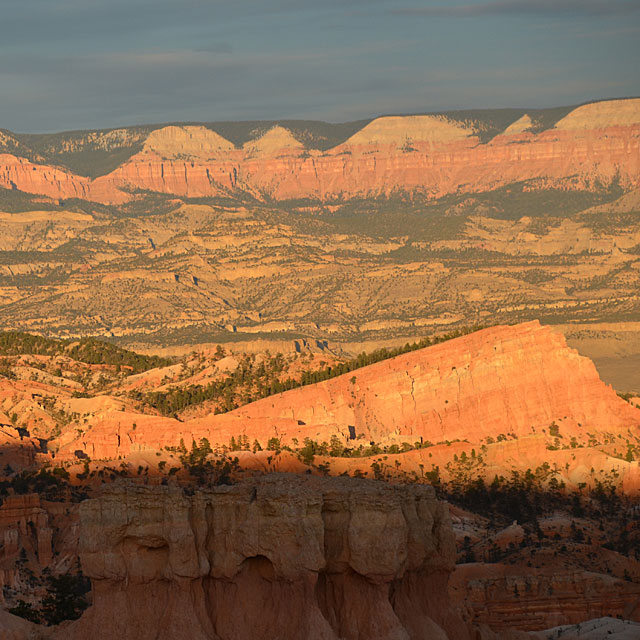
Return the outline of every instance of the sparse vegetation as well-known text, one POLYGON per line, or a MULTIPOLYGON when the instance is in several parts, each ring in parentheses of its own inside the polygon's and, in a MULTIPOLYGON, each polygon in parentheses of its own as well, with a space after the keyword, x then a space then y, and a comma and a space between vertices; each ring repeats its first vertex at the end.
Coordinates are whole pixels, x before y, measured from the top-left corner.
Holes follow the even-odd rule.
POLYGON ((90 589, 90 581, 81 574, 73 574, 68 573, 59 575, 49 575, 45 576, 47 594, 37 606, 20 599, 13 608, 9 609, 10 613, 34 622, 49 625, 57 625, 66 620, 76 620, 89 605, 87 595, 90 589))
POLYGON ((79 340, 57 340, 21 332, 0 332, 0 352, 4 355, 20 355, 29 354, 55 356, 64 355, 77 361, 89 364, 100 364, 124 367, 131 373, 139 373, 157 367, 167 366, 173 362, 169 359, 142 355, 94 338, 83 338, 79 340))
MULTIPOLYGON (((216 413, 227 412, 247 403, 296 388, 328 380, 351 372, 374 363, 462 336, 482 328, 478 326, 460 329, 443 335, 430 337, 392 349, 379 349, 370 353, 363 353, 356 357, 324 368, 302 371, 296 378, 287 376, 285 360, 281 353, 257 363, 254 355, 246 355, 241 359, 239 367, 227 377, 204 386, 196 385, 177 387, 167 391, 145 393, 136 391, 131 393, 132 397, 146 406, 152 407, 164 415, 175 416, 188 407, 208 401, 216 402, 216 413)), ((356 377, 352 376, 350 384, 355 384, 356 377)))

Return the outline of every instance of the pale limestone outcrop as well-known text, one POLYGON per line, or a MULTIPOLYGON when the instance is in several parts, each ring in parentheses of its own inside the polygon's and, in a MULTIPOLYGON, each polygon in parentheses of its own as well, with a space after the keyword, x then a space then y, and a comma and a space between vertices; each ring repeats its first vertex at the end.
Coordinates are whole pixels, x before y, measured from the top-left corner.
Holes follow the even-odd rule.
POLYGON ((301 153, 304 151, 304 145, 297 140, 288 130, 280 126, 275 126, 258 138, 247 142, 243 147, 248 156, 272 156, 293 153, 295 149, 301 153))
POLYGON ((154 154, 162 159, 171 160, 188 158, 206 161, 234 151, 234 145, 218 134, 202 126, 167 126, 152 132, 146 140, 143 151, 141 155, 146 157, 154 154))
POLYGON ((640 636, 640 624, 635 622, 607 616, 572 625, 565 625, 539 632, 533 636, 540 640, 594 640, 637 640, 640 636))
POLYGON ((589 129, 619 126, 627 126, 640 123, 640 99, 630 99, 610 100, 586 104, 576 108, 555 124, 555 129, 567 130, 574 129, 589 129))
POLYGON ((362 145, 390 145, 401 147, 416 142, 446 143, 463 140, 473 135, 472 128, 448 119, 442 116, 388 116, 375 119, 348 139, 344 144, 345 147, 352 147, 362 145))
POLYGON ((446 506, 436 500, 431 486, 394 486, 357 479, 300 477, 274 474, 233 485, 199 490, 190 496, 176 486, 151 488, 125 484, 106 488, 102 497, 82 503, 80 555, 84 572, 93 581, 93 605, 80 619, 55 635, 66 640, 85 638, 190 639, 271 639, 350 640, 381 639, 414 640, 468 638, 467 628, 449 606, 446 584, 454 563, 454 541, 446 506))

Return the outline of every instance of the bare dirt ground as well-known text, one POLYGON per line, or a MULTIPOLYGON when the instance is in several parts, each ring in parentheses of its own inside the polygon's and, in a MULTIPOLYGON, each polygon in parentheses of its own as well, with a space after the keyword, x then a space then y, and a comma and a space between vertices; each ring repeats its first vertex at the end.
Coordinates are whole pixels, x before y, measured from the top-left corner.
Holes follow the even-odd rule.
POLYGON ((569 345, 576 349, 583 355, 593 360, 602 379, 620 392, 626 393, 637 392, 640 388, 640 322, 629 322, 625 323, 596 323, 588 325, 562 325, 558 327, 566 336, 569 345))

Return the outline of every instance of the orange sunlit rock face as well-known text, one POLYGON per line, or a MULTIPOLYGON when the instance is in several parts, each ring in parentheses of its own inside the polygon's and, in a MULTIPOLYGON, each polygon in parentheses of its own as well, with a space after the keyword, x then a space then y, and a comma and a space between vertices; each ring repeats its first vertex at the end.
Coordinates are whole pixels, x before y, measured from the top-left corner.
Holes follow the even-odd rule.
POLYGON ((409 192, 435 198, 454 193, 489 191, 513 183, 534 180, 539 187, 590 190, 617 183, 626 188, 637 188, 640 171, 640 99, 601 102, 577 107, 550 129, 535 134, 527 115, 522 117, 488 142, 482 142, 470 124, 451 121, 442 116, 393 116, 377 118, 344 142, 326 151, 307 149, 285 128, 278 126, 240 148, 204 126, 168 126, 149 133, 142 150, 108 174, 92 179, 52 166, 37 164, 7 153, 0 155, 0 186, 58 199, 79 198, 117 205, 132 198, 131 191, 144 190, 186 197, 218 196, 244 192, 256 197, 280 200, 310 198, 326 201, 409 192))
POLYGON ((170 418, 107 410, 82 436, 71 441, 62 436, 58 456, 72 458, 76 449, 84 450, 92 459, 115 458, 145 449, 177 446, 182 438, 188 446, 193 439, 207 438, 212 444, 228 445, 231 438, 246 435, 251 443, 257 439, 264 448, 270 438, 279 438, 284 445, 307 438, 325 442, 335 435, 348 444, 373 441, 381 443, 428 441, 435 443, 460 439, 478 443, 504 435, 517 438, 532 437, 532 442, 509 443, 511 454, 515 445, 544 453, 545 442, 535 440, 536 436, 551 438, 550 425, 555 422, 565 439, 575 438, 582 445, 588 444, 589 433, 624 431, 640 427, 640 410, 618 397, 613 389, 601 381, 592 362, 567 346, 563 336, 535 321, 519 325, 494 327, 359 369, 352 373, 260 400, 227 413, 183 422, 170 418))

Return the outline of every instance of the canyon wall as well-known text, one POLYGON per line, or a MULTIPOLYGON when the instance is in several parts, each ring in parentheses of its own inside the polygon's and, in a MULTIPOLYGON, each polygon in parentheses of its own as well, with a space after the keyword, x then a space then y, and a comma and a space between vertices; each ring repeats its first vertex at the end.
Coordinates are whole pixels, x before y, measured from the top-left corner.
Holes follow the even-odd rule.
POLYGON ((429 486, 394 486, 354 479, 301 477, 277 474, 244 481, 237 485, 200 489, 190 496, 177 486, 147 487, 123 484, 105 487, 101 497, 81 504, 80 556, 84 573, 92 579, 93 604, 78 621, 59 631, 54 637, 68 639, 134 637, 144 640, 212 639, 231 640, 287 639, 404 640, 463 640, 470 637, 466 626, 448 603, 447 581, 454 564, 454 540, 446 504, 438 502, 429 486))
POLYGON ((474 619, 477 624, 486 624, 498 632, 513 628, 525 630, 536 630, 562 624, 573 624, 604 616, 608 616, 640 622, 640 585, 606 575, 580 570, 569 570, 561 566, 544 569, 536 569, 498 564, 472 563, 457 566, 451 584, 451 591, 454 598, 464 602, 474 611, 474 619))
POLYGON ((375 119, 344 142, 326 151, 305 148, 287 129, 277 126, 239 147, 204 126, 169 126, 150 132, 141 150, 108 174, 91 179, 51 165, 42 164, 8 153, 0 154, 0 186, 59 199, 78 198, 116 204, 130 200, 136 190, 152 191, 186 197, 223 196, 244 193, 262 199, 282 200, 308 198, 322 201, 364 197, 387 196, 399 192, 413 192, 434 198, 453 193, 490 191, 515 182, 534 181, 538 187, 595 190, 617 182, 626 189, 637 187, 640 170, 640 99, 601 101, 577 107, 552 128, 537 133, 530 118, 524 116, 487 142, 480 139, 471 121, 455 121, 442 116, 390 116, 375 119))

